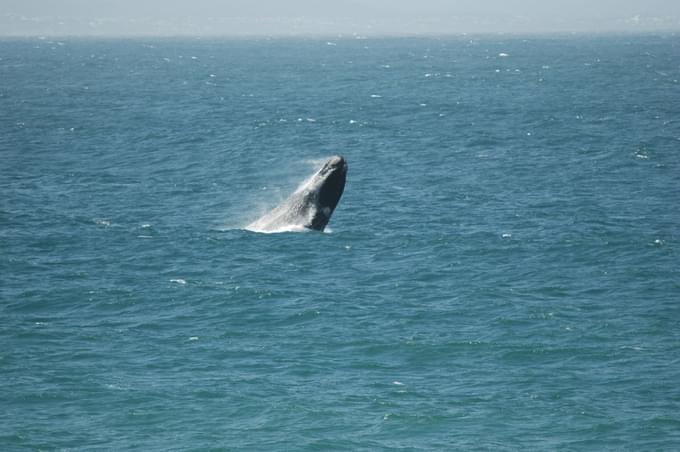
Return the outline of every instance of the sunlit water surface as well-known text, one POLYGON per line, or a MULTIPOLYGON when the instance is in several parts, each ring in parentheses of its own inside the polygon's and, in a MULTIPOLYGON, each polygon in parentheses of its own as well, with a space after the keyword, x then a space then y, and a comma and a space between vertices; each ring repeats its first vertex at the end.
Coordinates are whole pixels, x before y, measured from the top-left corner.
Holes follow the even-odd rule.
POLYGON ((437 39, 243 40, 4 40, 0 46, 0 450, 14 450, 677 450, 680 446, 680 38, 666 35, 606 37, 469 37, 437 39), (344 154, 349 164, 347 186, 327 232, 260 234, 242 229, 283 199, 331 154, 344 154))

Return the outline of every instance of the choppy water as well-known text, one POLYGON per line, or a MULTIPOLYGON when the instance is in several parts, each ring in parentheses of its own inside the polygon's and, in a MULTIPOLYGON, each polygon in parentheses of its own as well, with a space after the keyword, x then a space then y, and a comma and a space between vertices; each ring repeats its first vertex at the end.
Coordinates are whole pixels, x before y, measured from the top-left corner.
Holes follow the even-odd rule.
POLYGON ((5 450, 649 450, 678 450, 680 444, 680 38, 652 36, 333 40, 0 40, 0 449, 5 450), (341 152, 350 163, 346 190, 326 233, 259 234, 240 229, 289 194, 325 156, 341 152))

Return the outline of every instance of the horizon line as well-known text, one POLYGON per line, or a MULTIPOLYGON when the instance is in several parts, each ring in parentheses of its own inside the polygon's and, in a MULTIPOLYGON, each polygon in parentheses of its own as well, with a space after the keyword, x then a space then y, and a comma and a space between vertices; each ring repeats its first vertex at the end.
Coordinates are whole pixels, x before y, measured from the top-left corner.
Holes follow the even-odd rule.
POLYGON ((516 37, 537 37, 541 36, 550 37, 607 36, 626 36, 675 35, 680 33, 680 29, 669 29, 652 30, 632 30, 620 29, 598 30, 563 30, 547 31, 543 30, 527 31, 502 31, 416 32, 336 33, 291 32, 287 33, 192 33, 188 32, 168 33, 78 33, 71 34, 65 33, 0 33, 0 39, 141 39, 153 38, 164 39, 176 39, 180 38, 191 39, 311 39, 365 40, 370 39, 415 38, 455 38, 501 36, 516 37))

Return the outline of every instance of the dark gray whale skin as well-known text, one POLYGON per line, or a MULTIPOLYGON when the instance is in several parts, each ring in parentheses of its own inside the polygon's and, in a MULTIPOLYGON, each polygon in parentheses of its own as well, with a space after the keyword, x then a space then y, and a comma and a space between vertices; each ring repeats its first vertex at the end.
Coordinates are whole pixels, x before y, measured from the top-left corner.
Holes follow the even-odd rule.
POLYGON ((273 232, 295 228, 323 231, 326 227, 344 191, 348 166, 346 161, 342 156, 336 155, 329 158, 321 168, 281 204, 264 216, 246 227, 246 229, 262 232, 273 232))

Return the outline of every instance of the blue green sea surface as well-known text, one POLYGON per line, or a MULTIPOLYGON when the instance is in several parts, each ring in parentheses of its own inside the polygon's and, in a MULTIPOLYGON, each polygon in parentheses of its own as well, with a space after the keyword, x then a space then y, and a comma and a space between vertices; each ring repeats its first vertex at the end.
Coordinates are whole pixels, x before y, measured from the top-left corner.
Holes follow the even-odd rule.
POLYGON ((0 39, 0 451, 42 450, 433 451, 460 450, 680 450, 680 36, 651 35, 331 39, 0 39), (279 203, 331 154, 343 154, 349 165, 346 190, 326 232, 258 234, 243 227, 279 203))

